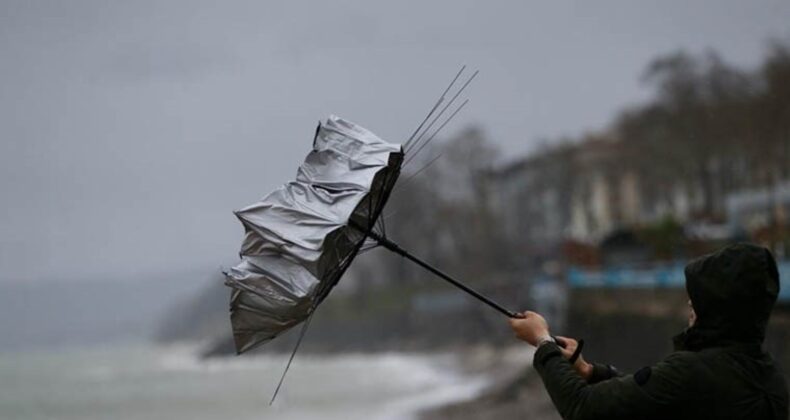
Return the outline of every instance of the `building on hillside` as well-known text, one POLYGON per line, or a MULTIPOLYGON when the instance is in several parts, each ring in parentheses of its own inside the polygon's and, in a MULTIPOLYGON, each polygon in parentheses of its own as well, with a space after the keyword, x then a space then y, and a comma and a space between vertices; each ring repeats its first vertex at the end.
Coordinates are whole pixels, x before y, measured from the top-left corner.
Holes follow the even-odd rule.
POLYGON ((742 178, 736 183, 719 164, 705 176, 700 172, 697 177, 674 171, 672 165, 654 161, 645 151, 613 134, 589 136, 582 142, 547 148, 489 173, 489 178, 499 214, 512 244, 518 248, 520 255, 528 255, 539 261, 549 260, 563 253, 569 243, 599 246, 610 236, 620 232, 660 225, 668 220, 684 226, 690 236, 699 241, 724 241, 736 237, 738 232, 770 231, 766 244, 778 242, 772 230, 785 226, 790 210, 790 181, 771 187, 735 190, 740 185, 752 185, 759 176, 741 171, 742 178), (713 185, 703 186, 713 178, 713 185))
POLYGON ((558 147, 534 154, 489 173, 488 177, 495 202, 494 207, 499 213, 510 243, 517 248, 520 254, 534 256, 549 255, 557 250, 567 233, 570 217, 570 195, 572 177, 570 149, 565 147, 558 147))
POLYGON ((785 225, 787 215, 790 210, 790 181, 786 181, 775 186, 741 191, 729 194, 726 198, 726 209, 728 225, 734 230, 741 230, 752 231, 775 225, 785 225))
POLYGON ((564 145, 538 152, 491 173, 490 178, 497 202, 495 208, 500 210, 502 219, 513 243, 527 251, 533 248, 556 250, 566 240, 590 243, 598 242, 613 230, 638 223, 643 212, 642 207, 643 198, 638 173, 623 163, 623 154, 620 142, 609 138, 600 138, 573 145, 564 145))
POLYGON ((635 222, 638 216, 641 199, 638 187, 639 181, 637 175, 624 161, 622 143, 610 137, 600 137, 580 143, 574 149, 573 158, 575 175, 572 189, 569 193, 571 197, 571 216, 568 237, 575 240, 585 242, 598 242, 610 232, 623 226, 635 222))

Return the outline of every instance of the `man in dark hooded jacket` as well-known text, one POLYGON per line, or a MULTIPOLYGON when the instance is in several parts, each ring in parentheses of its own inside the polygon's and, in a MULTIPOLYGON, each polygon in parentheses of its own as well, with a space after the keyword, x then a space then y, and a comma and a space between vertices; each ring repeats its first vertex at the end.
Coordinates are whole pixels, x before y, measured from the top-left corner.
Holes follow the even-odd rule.
POLYGON ((642 369, 633 375, 622 376, 611 366, 586 363, 580 356, 572 365, 569 361, 577 345, 575 340, 561 337, 551 338, 545 319, 533 312, 525 312, 525 318, 511 320, 511 325, 518 337, 537 347, 533 363, 557 409, 564 419, 737 419, 788 420, 788 392, 784 378, 762 346, 768 320, 779 291, 779 274, 774 259, 767 249, 751 245, 737 244, 691 262, 685 269, 686 287, 692 308, 689 328, 675 338, 675 351, 656 365, 642 369))

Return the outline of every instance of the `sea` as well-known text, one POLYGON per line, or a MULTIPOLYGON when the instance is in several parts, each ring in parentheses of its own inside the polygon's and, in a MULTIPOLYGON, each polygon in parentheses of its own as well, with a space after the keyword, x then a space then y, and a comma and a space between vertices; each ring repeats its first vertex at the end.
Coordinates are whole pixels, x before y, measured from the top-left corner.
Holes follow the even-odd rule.
POLYGON ((20 351, 0 353, 0 420, 141 420, 164 419, 172 420, 349 419, 413 419, 424 409, 474 397, 488 385, 489 379, 478 374, 465 373, 458 358, 451 354, 413 354, 409 353, 351 354, 324 356, 297 354, 274 405, 269 403, 287 361, 287 356, 262 355, 201 359, 196 345, 161 346, 136 343, 130 344, 25 352, 20 351))

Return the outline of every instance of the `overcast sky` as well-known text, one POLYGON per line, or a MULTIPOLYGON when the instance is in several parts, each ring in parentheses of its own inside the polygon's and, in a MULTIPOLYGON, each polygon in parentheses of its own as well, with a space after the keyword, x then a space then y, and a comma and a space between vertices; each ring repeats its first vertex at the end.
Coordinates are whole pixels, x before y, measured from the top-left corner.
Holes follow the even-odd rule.
POLYGON ((458 67, 464 63, 482 71, 468 95, 472 100, 447 133, 476 122, 510 155, 521 153, 541 138, 575 134, 604 126, 617 111, 646 97, 638 77, 650 58, 682 48, 695 53, 712 46, 733 64, 753 66, 764 56, 768 37, 790 37, 790 2, 783 0, 504 2, 460 0, 446 1, 333 2, 265 1, 0 1, 0 282, 88 279, 129 280, 158 273, 210 270, 235 263, 242 230, 230 211, 248 204, 294 176, 297 165, 308 151, 316 121, 333 113, 362 124, 393 142, 407 136, 458 67))

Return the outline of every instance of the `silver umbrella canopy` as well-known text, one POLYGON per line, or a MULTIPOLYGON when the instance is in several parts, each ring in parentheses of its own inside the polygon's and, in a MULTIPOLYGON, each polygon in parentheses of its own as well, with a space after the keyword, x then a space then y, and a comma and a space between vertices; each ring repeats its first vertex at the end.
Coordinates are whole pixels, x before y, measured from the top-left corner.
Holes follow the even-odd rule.
POLYGON ((235 212, 245 230, 238 264, 225 272, 227 285, 232 288, 230 307, 235 350, 240 354, 267 342, 292 327, 306 320, 339 280, 373 228, 399 175, 403 156, 402 146, 386 142, 361 126, 335 116, 331 116, 317 128, 312 150, 298 169, 296 178, 252 205, 235 212))

